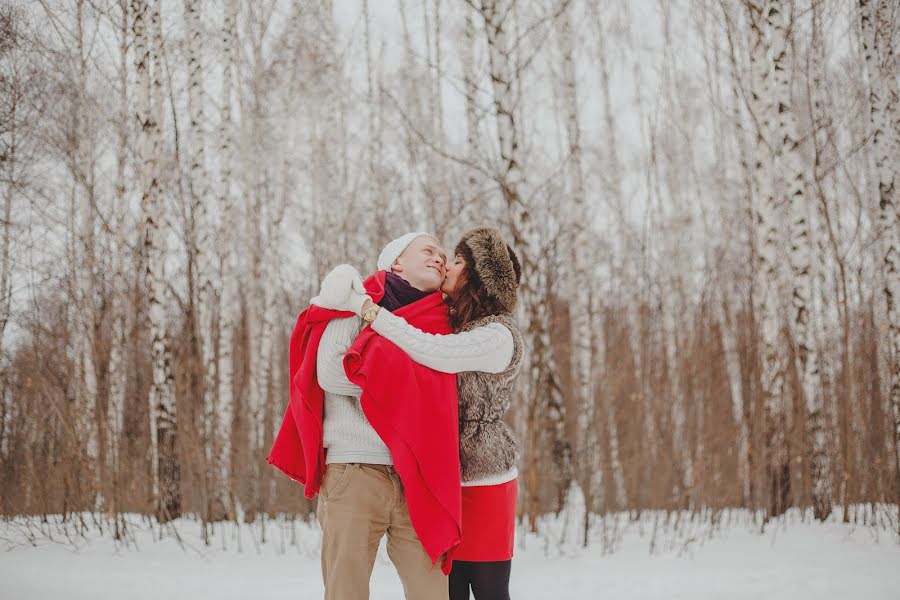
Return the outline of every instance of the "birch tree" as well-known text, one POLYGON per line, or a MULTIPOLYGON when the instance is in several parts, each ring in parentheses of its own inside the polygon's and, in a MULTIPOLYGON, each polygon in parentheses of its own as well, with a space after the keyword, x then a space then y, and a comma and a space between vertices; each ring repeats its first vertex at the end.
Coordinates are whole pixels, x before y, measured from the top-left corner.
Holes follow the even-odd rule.
MULTIPOLYGON (((477 101, 479 94, 478 77, 476 71, 476 49, 481 38, 477 29, 476 16, 474 10, 465 10, 464 17, 464 32, 461 50, 461 55, 466 124, 466 156, 472 161, 480 161, 482 153, 479 128, 481 111, 477 101)), ((484 196, 475 189, 477 181, 474 171, 470 170, 467 177, 468 187, 467 193, 468 197, 462 208, 464 212, 463 222, 476 222, 484 217, 487 209, 484 196)))
MULTIPOLYGON (((11 245, 13 234, 12 210, 18 178, 19 125, 21 118, 20 106, 23 102, 28 78, 21 74, 24 70, 17 56, 21 35, 18 14, 11 7, 0 9, 0 46, 0 118, 0 185, 3 191, 3 216, 0 225, 2 236, 0 243, 0 355, 6 357, 5 333, 11 317, 12 301, 12 256, 11 245)), ((9 430, 14 418, 14 405, 9 387, 8 365, 0 363, 0 457, 6 459, 10 453, 9 430)))
MULTIPOLYGON (((740 176, 740 204, 737 208, 737 214, 746 216, 740 221, 746 223, 748 230, 746 252, 752 259, 750 267, 750 315, 752 324, 756 327, 758 315, 754 316, 756 292, 755 283, 758 278, 756 261, 757 226, 754 195, 756 191, 757 177, 765 166, 755 162, 757 157, 764 158, 759 149, 751 148, 751 142, 760 143, 760 123, 762 103, 752 92, 745 94, 742 74, 744 60, 740 52, 743 48, 735 30, 739 17, 729 3, 721 2, 721 8, 729 51, 729 75, 732 100, 729 106, 734 125, 734 141, 740 176), (749 128, 742 107, 745 96, 750 113, 749 128)), ((720 310, 716 309, 722 331, 723 344, 735 419, 739 419, 739 453, 738 460, 744 506, 751 506, 755 504, 754 458, 752 441, 754 436, 753 396, 749 387, 746 396, 741 392, 741 367, 736 345, 737 319, 732 320, 727 302, 727 296, 723 291, 720 310)), ((748 41, 757 41, 755 33, 748 41)))
POLYGON ((342 225, 349 217, 347 200, 341 191, 346 179, 346 133, 343 122, 341 90, 343 75, 338 53, 332 0, 325 0, 318 5, 315 15, 321 25, 321 40, 331 49, 321 57, 319 76, 315 78, 316 110, 312 120, 314 141, 310 157, 313 168, 312 212, 314 227, 311 241, 317 279, 321 281, 327 271, 339 262, 346 260, 349 255, 348 243, 342 225))
POLYGON ((900 235, 897 225, 900 202, 898 198, 898 172, 900 168, 900 101, 897 90, 897 62, 894 56, 890 35, 892 21, 890 1, 885 0, 860 0, 858 5, 861 24, 863 52, 868 78, 868 94, 873 151, 878 188, 877 235, 880 311, 885 331, 877 342, 887 370, 881 376, 886 383, 889 410, 893 415, 893 439, 897 476, 900 480, 900 235))
MULTIPOLYGON (((17 166, 19 139, 20 108, 25 92, 25 78, 22 74, 23 68, 14 53, 20 43, 19 16, 12 8, 0 9, 0 36, 5 42, 0 43, 0 56, 2 68, 0 75, 0 181, 3 191, 3 200, 2 239, 0 251, 0 350, 2 350, 4 335, 9 322, 12 304, 11 270, 12 210, 16 183, 18 179, 17 166)), ((5 403, 6 387, 4 382, 1 401, 5 403)))
MULTIPOLYGON (((247 385, 247 448, 251 456, 263 453, 265 392, 267 388, 261 378, 262 361, 261 356, 263 340, 261 325, 265 303, 265 293, 263 277, 263 235, 261 228, 265 222, 263 211, 268 200, 267 191, 269 171, 265 162, 263 134, 261 130, 265 112, 265 65, 263 51, 264 38, 269 27, 271 15, 258 6, 250 11, 247 26, 250 48, 247 80, 249 89, 239 94, 241 121, 241 157, 245 160, 242 172, 242 192, 245 206, 244 233, 247 251, 244 282, 246 314, 248 378, 247 385)), ((248 507, 250 514, 254 515, 262 509, 261 481, 263 475, 258 461, 251 461, 249 465, 248 482, 249 486, 248 507)), ((238 81, 244 80, 239 74, 238 81)))
POLYGON ((189 128, 191 141, 190 170, 192 241, 196 264, 194 287, 197 292, 197 324, 203 380, 201 428, 207 473, 207 479, 214 476, 210 471, 215 459, 213 440, 215 429, 216 358, 213 345, 213 312, 218 293, 218 286, 215 278, 213 261, 216 251, 210 207, 212 203, 212 193, 206 165, 205 106, 207 101, 203 81, 203 31, 200 16, 200 0, 185 0, 184 4, 187 59, 187 91, 190 120, 189 128))
MULTIPOLYGON (((128 251, 125 236, 127 226, 128 206, 132 198, 128 193, 128 177, 127 170, 129 147, 129 131, 132 126, 128 82, 130 70, 128 66, 129 13, 127 0, 118 0, 118 8, 121 19, 118 24, 119 40, 119 100, 120 112, 117 124, 115 199, 115 236, 113 244, 113 275, 111 312, 113 320, 108 368, 109 388, 107 412, 107 459, 111 476, 110 510, 115 516, 120 509, 120 444, 124 426, 124 411, 127 377, 125 365, 127 313, 126 304, 127 287, 124 258, 128 251)), ((117 519, 115 536, 120 536, 119 523, 117 519)))
POLYGON ((813 283, 812 314, 817 316, 813 322, 821 373, 820 400, 807 401, 808 412, 808 436, 812 439, 813 468, 819 477, 814 477, 814 486, 825 489, 814 496, 824 514, 830 513, 833 500, 835 466, 832 462, 831 442, 834 438, 829 432, 828 419, 830 404, 835 404, 838 393, 833 359, 829 352, 830 344, 840 339, 843 377, 840 394, 845 397, 846 406, 856 406, 855 392, 850 385, 850 352, 849 327, 844 336, 841 330, 844 322, 839 304, 833 296, 834 290, 842 289, 846 294, 846 285, 838 285, 845 280, 843 261, 832 229, 831 216, 834 203, 826 189, 825 160, 832 153, 830 148, 834 133, 830 123, 834 108, 827 89, 825 40, 822 26, 823 8, 818 2, 812 6, 812 36, 807 80, 812 128, 813 163, 809 217, 816 258, 812 264, 813 283), (831 262, 838 270, 828 267, 831 262))
POLYGON ((366 91, 368 108, 367 121, 367 154, 368 182, 365 186, 366 194, 369 198, 367 204, 374 210, 376 231, 375 236, 376 240, 375 247, 379 248, 390 239, 390 233, 387 222, 388 216, 388 209, 383 176, 381 172, 381 168, 378 164, 383 148, 383 138, 378 109, 380 105, 380 95, 376 100, 376 80, 377 76, 372 47, 372 35, 370 23, 369 6, 368 0, 363 0, 364 37, 366 61, 366 91))
POLYGON ((827 402, 822 408, 822 427, 831 429, 830 433, 839 463, 832 465, 832 477, 841 472, 839 494, 843 502, 843 518, 849 521, 851 463, 860 461, 850 457, 851 446, 859 449, 859 416, 857 390, 852 372, 854 360, 854 345, 851 334, 846 257, 840 246, 840 206, 833 189, 837 186, 837 178, 829 172, 829 167, 839 160, 834 116, 836 112, 826 67, 828 45, 824 26, 827 16, 824 4, 816 2, 812 4, 811 20, 812 38, 809 50, 807 86, 812 124, 813 166, 811 187, 815 196, 815 210, 811 211, 814 235, 818 254, 815 266, 815 281, 820 323, 817 330, 822 376, 822 391, 827 402), (840 339, 840 369, 828 351, 832 344, 840 339))
POLYGON ((162 38, 159 1, 132 0, 133 29, 137 78, 137 114, 140 130, 138 136, 143 214, 144 280, 148 295, 148 309, 150 325, 152 368, 152 382, 149 395, 150 411, 151 471, 155 508, 160 522, 180 517, 181 504, 180 467, 175 443, 177 424, 171 349, 167 330, 165 265, 166 235, 161 179, 161 163, 163 159, 161 132, 162 110, 162 38))
POLYGON ((520 133, 516 117, 518 94, 517 70, 514 62, 510 16, 514 6, 510 0, 483 0, 480 9, 487 40, 500 161, 497 179, 507 208, 509 225, 522 267, 522 275, 519 290, 524 305, 526 341, 530 355, 523 370, 527 378, 526 396, 529 401, 528 477, 531 487, 526 495, 531 526, 535 526, 537 510, 536 483, 537 460, 540 449, 549 449, 559 481, 557 485, 557 505, 561 507, 571 479, 571 453, 565 431, 565 406, 558 386, 549 329, 549 311, 545 296, 547 289, 546 271, 538 263, 541 252, 539 222, 520 190, 524 179, 520 133))
POLYGON ((232 446, 231 439, 234 415, 234 332, 240 313, 238 290, 239 271, 233 242, 236 232, 236 217, 237 203, 233 178, 233 167, 235 160, 235 125, 232 113, 236 46, 237 0, 227 0, 223 10, 224 17, 221 38, 222 55, 221 59, 222 81, 221 116, 217 137, 220 151, 219 204, 222 216, 219 232, 219 248, 222 294, 220 299, 219 322, 218 387, 215 406, 215 443, 218 450, 218 495, 226 514, 233 510, 231 483, 232 446))
MULTIPOLYGON (((662 319, 662 334, 666 360, 667 390, 671 399, 671 409, 672 451, 677 475, 674 493, 677 501, 692 506, 694 498, 694 460, 687 434, 687 401, 685 387, 681 377, 680 349, 689 346, 686 329, 679 326, 678 317, 684 315, 687 306, 682 275, 690 260, 689 253, 686 257, 684 245, 672 239, 679 233, 674 230, 664 241, 667 253, 674 262, 670 277, 664 276, 669 286, 661 301, 662 319)), ((664 181, 669 202, 674 208, 675 214, 691 215, 691 204, 683 198, 682 169, 671 164, 678 153, 675 149, 675 138, 666 131, 653 132, 658 138, 659 151, 654 153, 654 167, 662 172, 657 177, 657 182, 664 181)), ((660 86, 661 104, 674 112, 679 108, 676 103, 681 91, 676 80, 676 64, 672 49, 672 22, 671 5, 661 0, 663 51, 662 79, 660 86)), ((657 190, 660 207, 651 214, 662 222, 663 217, 662 191, 657 190)), ((689 153, 688 164, 693 160, 689 153)))
POLYGON ((766 473, 766 487, 768 494, 768 517, 781 515, 789 506, 791 497, 790 456, 784 397, 784 372, 786 360, 780 338, 781 324, 778 313, 778 294, 779 284, 778 261, 779 234, 778 219, 778 200, 772 181, 775 174, 770 140, 774 126, 773 119, 777 108, 772 105, 773 91, 768 57, 769 50, 765 33, 765 5, 762 1, 750 0, 745 3, 750 31, 750 106, 756 130, 753 176, 755 233, 757 238, 754 277, 755 309, 760 337, 761 384, 765 425, 766 473))
MULTIPOLYGON (((591 226, 592 216, 586 201, 582 163, 581 132, 578 111, 578 96, 577 77, 573 43, 576 33, 572 28, 571 7, 566 7, 557 22, 557 31, 562 61, 562 80, 565 121, 568 146, 567 151, 568 191, 571 201, 567 224, 570 232, 568 254, 571 267, 570 275, 572 299, 570 310, 574 360, 575 399, 578 407, 577 446, 582 457, 589 461, 583 468, 583 473, 591 473, 597 466, 591 464, 592 455, 589 451, 589 438, 594 431, 594 411, 595 401, 592 372, 593 360, 593 336, 603 334, 599 329, 595 330, 591 327, 591 295, 593 276, 591 267, 595 264, 593 245, 589 242, 588 230, 591 226)), ((589 486, 581 484, 587 505, 591 505, 589 486)))
POLYGON ((75 418, 76 430, 81 439, 87 461, 94 469, 95 485, 100 482, 101 467, 99 460, 97 410, 98 381, 95 349, 96 313, 94 296, 96 285, 94 273, 95 263, 95 240, 94 227, 96 218, 94 207, 96 203, 94 138, 88 87, 88 64, 91 59, 89 44, 84 37, 90 34, 87 11, 91 9, 82 0, 75 3, 75 53, 72 121, 70 125, 71 155, 71 168, 73 179, 72 206, 74 241, 72 252, 72 268, 75 291, 76 334, 72 345, 77 372, 75 384, 77 403, 75 418))
POLYGON ((823 521, 831 513, 831 468, 827 441, 823 427, 823 400, 816 337, 811 313, 813 298, 811 259, 813 244, 810 228, 810 213, 807 201, 804 159, 801 154, 798 127, 791 96, 791 74, 788 53, 788 8, 779 0, 773 0, 767 5, 765 14, 770 43, 773 102, 775 109, 771 140, 777 172, 777 203, 790 208, 790 262, 792 277, 791 325, 796 347, 795 353, 803 398, 807 408, 812 449, 813 502, 815 516, 823 521))

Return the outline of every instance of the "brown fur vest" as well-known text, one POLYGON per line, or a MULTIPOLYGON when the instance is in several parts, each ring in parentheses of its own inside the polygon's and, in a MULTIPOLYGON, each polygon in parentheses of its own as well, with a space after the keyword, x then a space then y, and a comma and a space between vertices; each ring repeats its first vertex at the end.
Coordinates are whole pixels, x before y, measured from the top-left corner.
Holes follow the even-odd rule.
POLYGON ((524 346, 521 330, 512 315, 505 314, 486 317, 469 323, 462 331, 466 331, 492 323, 501 323, 512 332, 514 347, 512 359, 507 369, 499 373, 469 371, 458 373, 457 380, 459 408, 460 454, 462 482, 466 482, 502 474, 516 466, 519 458, 518 447, 511 429, 502 419, 510 405, 513 395, 514 383, 522 362, 524 346))

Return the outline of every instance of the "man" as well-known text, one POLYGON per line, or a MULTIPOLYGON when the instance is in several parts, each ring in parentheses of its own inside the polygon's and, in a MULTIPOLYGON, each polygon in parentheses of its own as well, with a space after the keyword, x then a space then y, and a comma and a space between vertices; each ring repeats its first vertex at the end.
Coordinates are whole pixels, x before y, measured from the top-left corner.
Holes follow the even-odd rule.
MULTIPOLYGON (((387 549, 410 600, 446 599, 448 595, 447 564, 435 559, 438 552, 445 556, 458 542, 458 524, 443 511, 458 491, 446 482, 458 477, 458 459, 455 455, 456 415, 455 380, 416 365, 397 349, 368 330, 359 336, 365 322, 359 316, 329 311, 323 318, 312 307, 302 314, 291 343, 292 400, 268 461, 305 485, 307 498, 319 493, 317 515, 323 531, 321 559, 326 599, 368 599, 370 577, 381 538, 387 535, 387 549), (343 361, 353 345, 352 356, 367 367, 354 369, 361 374, 348 383, 343 361), (446 401, 432 405, 433 415, 422 412, 430 406, 410 397, 425 391, 446 401), (298 446, 304 460, 294 460, 298 446), (322 402, 315 399, 324 390, 322 402), (314 372, 308 363, 314 358, 314 372)), ((378 260, 379 272, 367 281, 370 294, 381 295, 378 304, 392 310, 409 311, 437 333, 450 332, 445 309, 438 292, 443 281, 446 257, 436 240, 426 233, 409 233, 386 245, 378 260)), ((329 306, 327 279, 315 304, 329 306)))

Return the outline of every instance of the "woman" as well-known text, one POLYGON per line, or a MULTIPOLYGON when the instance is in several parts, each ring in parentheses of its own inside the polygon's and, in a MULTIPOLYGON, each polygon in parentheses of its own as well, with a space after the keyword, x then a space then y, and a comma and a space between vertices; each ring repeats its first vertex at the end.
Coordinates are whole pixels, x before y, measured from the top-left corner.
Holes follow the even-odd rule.
POLYGON ((502 419, 511 402, 514 382, 522 362, 523 338, 513 315, 521 273, 518 259, 496 228, 480 227, 466 232, 455 248, 454 257, 446 267, 446 276, 440 290, 445 294, 454 335, 433 335, 422 332, 361 294, 361 280, 348 283, 346 309, 352 309, 369 322, 374 330, 406 352, 415 361, 435 370, 457 374, 460 433, 459 443, 462 484, 462 521, 463 541, 457 550, 449 577, 450 600, 468 599, 470 587, 476 600, 507 600, 515 528, 518 450, 510 428, 502 419))

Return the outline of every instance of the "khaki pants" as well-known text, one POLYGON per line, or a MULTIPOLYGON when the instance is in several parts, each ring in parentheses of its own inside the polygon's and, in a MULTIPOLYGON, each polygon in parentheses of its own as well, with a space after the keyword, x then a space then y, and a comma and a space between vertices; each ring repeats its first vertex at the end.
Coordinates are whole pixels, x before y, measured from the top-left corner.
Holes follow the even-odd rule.
POLYGON ((407 600, 447 600, 449 593, 448 579, 440 570, 440 562, 433 566, 412 526, 401 481, 393 467, 384 465, 332 463, 327 466, 319 494, 317 516, 323 531, 321 559, 326 600, 368 600, 370 579, 381 538, 387 533, 387 552, 400 577, 407 600))

